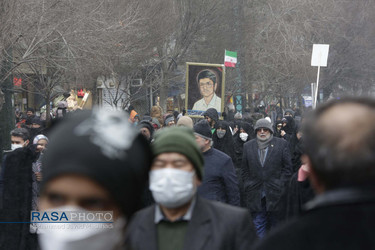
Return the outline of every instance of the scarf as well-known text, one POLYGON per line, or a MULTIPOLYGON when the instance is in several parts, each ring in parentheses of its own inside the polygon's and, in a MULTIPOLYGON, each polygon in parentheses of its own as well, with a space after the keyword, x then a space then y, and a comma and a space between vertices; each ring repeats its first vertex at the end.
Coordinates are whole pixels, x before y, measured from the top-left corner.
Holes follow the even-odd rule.
POLYGON ((262 166, 263 166, 265 159, 266 148, 268 147, 273 138, 273 134, 271 134, 269 138, 264 141, 261 141, 258 137, 257 140, 258 147, 260 151, 260 159, 262 166))

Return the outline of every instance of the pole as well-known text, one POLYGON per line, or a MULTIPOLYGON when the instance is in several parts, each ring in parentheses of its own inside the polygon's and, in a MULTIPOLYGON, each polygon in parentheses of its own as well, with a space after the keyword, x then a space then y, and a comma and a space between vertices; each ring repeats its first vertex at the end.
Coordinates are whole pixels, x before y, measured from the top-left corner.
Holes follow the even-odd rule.
POLYGON ((319 82, 320 70, 320 66, 318 66, 317 80, 316 85, 314 99, 314 109, 316 108, 317 104, 317 98, 318 94, 319 82))
POLYGON ((150 90, 148 91, 150 91, 149 96, 150 94, 150 104, 149 111, 150 113, 153 105, 153 90, 152 86, 150 86, 150 90))
POLYGON ((314 103, 315 97, 315 91, 314 86, 315 88, 315 83, 311 83, 311 94, 312 102, 312 106, 315 107, 314 103))

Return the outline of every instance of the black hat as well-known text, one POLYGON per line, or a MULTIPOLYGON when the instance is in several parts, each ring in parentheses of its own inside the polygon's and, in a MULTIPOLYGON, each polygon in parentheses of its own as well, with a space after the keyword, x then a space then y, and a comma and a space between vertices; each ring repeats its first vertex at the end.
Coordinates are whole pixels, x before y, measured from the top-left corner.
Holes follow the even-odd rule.
POLYGON ((35 124, 42 125, 42 122, 39 117, 34 117, 32 120, 32 124, 35 124))
POLYGON ((49 147, 42 162, 43 166, 43 177, 42 190, 48 182, 57 177, 68 174, 77 174, 87 177, 96 182, 106 189, 111 194, 119 207, 127 217, 131 216, 136 210, 140 208, 142 194, 145 188, 152 159, 151 150, 147 142, 141 134, 137 132, 133 126, 129 123, 126 115, 119 111, 95 110, 93 111, 82 111, 60 122, 51 133, 49 147))
POLYGON ((137 129, 146 128, 149 130, 151 137, 152 137, 154 132, 154 128, 152 124, 148 121, 144 120, 140 122, 137 127, 139 128, 137 129))
POLYGON ((35 110, 32 108, 27 108, 27 113, 29 111, 33 113, 35 113, 35 110))
POLYGON ((209 140, 212 140, 212 135, 211 128, 207 120, 202 120, 200 121, 194 125, 194 132, 199 136, 209 140))
POLYGON ((203 116, 207 116, 217 122, 219 118, 217 110, 214 108, 209 108, 203 115, 203 116))
POLYGON ((285 117, 286 113, 290 113, 292 116, 293 118, 295 114, 295 112, 291 109, 285 109, 284 115, 285 117))

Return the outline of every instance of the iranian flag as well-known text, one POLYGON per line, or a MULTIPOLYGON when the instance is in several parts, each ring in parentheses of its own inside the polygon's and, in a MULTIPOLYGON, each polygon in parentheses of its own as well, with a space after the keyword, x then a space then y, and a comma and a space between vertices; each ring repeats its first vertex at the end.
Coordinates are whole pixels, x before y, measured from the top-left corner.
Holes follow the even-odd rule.
POLYGON ((224 63, 226 67, 235 67, 235 66, 237 62, 237 52, 233 52, 231 51, 225 50, 225 58, 224 63))

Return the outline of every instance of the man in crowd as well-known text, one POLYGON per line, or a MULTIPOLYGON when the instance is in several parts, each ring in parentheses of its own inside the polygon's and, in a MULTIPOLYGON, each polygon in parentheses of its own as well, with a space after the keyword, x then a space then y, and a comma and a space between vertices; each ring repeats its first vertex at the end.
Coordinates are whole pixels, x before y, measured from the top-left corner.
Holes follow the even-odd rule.
POLYGON ((31 128, 33 119, 36 117, 35 112, 36 111, 32 108, 27 108, 26 117, 27 115, 26 121, 25 123, 28 128, 31 128))
POLYGON ((307 204, 305 213, 300 217, 277 229, 261 242, 258 249, 328 249, 375 249, 375 232, 375 132, 374 128, 375 118, 375 100, 360 98, 344 98, 329 102, 319 107, 312 115, 306 123, 303 131, 306 154, 303 161, 309 166, 309 177, 317 197, 307 204))
POLYGON ((236 206, 240 206, 240 195, 238 181, 232 159, 224 153, 212 147, 212 135, 209 124, 206 120, 202 120, 194 126, 195 138, 200 150, 203 154, 204 160, 204 176, 202 184, 198 190, 198 194, 206 199, 218 201, 236 206))
POLYGON ((260 119, 256 122, 255 129, 257 137, 254 139, 244 144, 243 152, 242 165, 240 169, 241 189, 243 196, 244 205, 251 211, 254 223, 259 237, 264 237, 267 231, 276 225, 278 216, 280 199, 284 188, 292 173, 292 167, 291 158, 286 140, 274 137, 272 125, 267 119, 260 119))
MULTIPOLYGON (((25 128, 17 128, 13 130, 12 130, 10 134, 11 140, 11 151, 6 151, 4 156, 3 157, 1 165, 0 180, 0 209, 2 206, 3 196, 4 178, 4 174, 6 167, 6 158, 9 153, 19 148, 21 148, 26 147, 29 143, 29 139, 30 135, 27 129, 25 128)), ((12 157, 17 153, 11 153, 12 157)), ((14 156, 16 160, 19 157, 15 156, 14 156)), ((10 164, 9 162, 8 165, 10 164)))
POLYGON ((27 108, 27 112, 26 113, 27 117, 33 119, 35 116, 35 110, 32 108, 27 108))
POLYGON ((39 117, 36 117, 36 116, 32 119, 32 123, 30 127, 31 128, 28 128, 30 135, 30 140, 33 141, 34 137, 37 135, 42 134, 44 133, 44 129, 43 124, 39 117))
POLYGON ((27 129, 23 128, 17 128, 13 130, 12 130, 10 134, 11 138, 11 149, 13 150, 27 146, 29 143, 29 139, 30 135, 27 129))
POLYGON ((194 139, 194 135, 190 129, 183 127, 165 128, 156 135, 153 145, 154 160, 150 172, 150 188, 154 197, 156 204, 137 213, 128 230, 132 249, 143 250, 178 250, 229 249, 249 249, 255 239, 255 234, 249 214, 246 210, 211 201, 206 200, 196 195, 196 190, 202 179, 203 157, 194 139))

